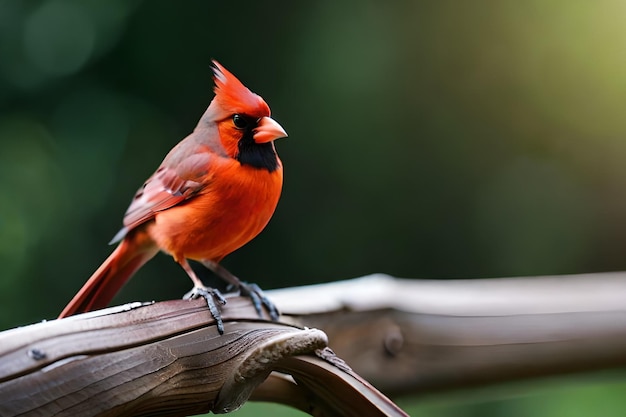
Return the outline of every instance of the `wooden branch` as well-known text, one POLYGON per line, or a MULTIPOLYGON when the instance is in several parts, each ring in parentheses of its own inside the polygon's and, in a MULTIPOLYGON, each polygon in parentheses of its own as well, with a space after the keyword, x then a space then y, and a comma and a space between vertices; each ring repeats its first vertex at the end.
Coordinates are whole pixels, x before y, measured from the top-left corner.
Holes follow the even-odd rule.
POLYGON ((626 272, 545 277, 438 281, 396 279, 383 274, 316 286, 290 288, 271 292, 270 296, 283 312, 291 315, 294 322, 323 329, 328 336, 330 346, 361 375, 388 395, 411 394, 533 377, 623 367, 626 363, 626 272))
POLYGON ((231 411, 248 399, 282 402, 318 416, 353 415, 405 415, 327 349, 325 333, 300 326, 323 328, 330 339, 330 345, 361 375, 388 394, 415 393, 529 377, 616 367, 626 365, 626 272, 572 276, 455 281, 402 280, 380 275, 330 284, 267 292, 283 314, 281 324, 258 318, 248 300, 233 296, 223 310, 227 333, 220 337, 202 300, 129 305, 12 330, 0 333, 0 415, 138 416, 155 414, 172 416, 231 411))
MULTIPOLYGON (((0 334, 0 416, 136 416, 161 415, 174 416, 193 415, 207 412, 224 413, 239 408, 257 387, 274 370, 283 372, 282 381, 292 381, 288 392, 293 396, 287 403, 319 416, 362 415, 387 416, 407 416, 399 408, 354 373, 326 347, 327 340, 323 332, 259 319, 248 299, 232 296, 223 312, 227 332, 220 336, 203 300, 186 301, 182 300, 151 304, 137 303, 6 331, 0 334)), ((258 391, 257 398, 279 398, 275 384, 258 391)), ((275 374, 269 381, 276 381, 280 374, 275 374)))

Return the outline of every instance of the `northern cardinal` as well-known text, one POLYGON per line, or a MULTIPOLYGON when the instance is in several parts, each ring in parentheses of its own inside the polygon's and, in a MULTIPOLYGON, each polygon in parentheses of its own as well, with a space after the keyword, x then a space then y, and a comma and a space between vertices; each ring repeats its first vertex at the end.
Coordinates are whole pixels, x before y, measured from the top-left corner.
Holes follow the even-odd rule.
POLYGON ((212 61, 215 96, 193 132, 171 150, 156 171, 136 193, 124 216, 123 227, 110 243, 120 242, 118 246, 97 270, 63 310, 59 318, 106 307, 114 296, 136 271, 160 251, 170 254, 181 266, 193 281, 194 287, 187 297, 193 298, 204 297, 218 324, 218 330, 223 334, 223 324, 213 298, 224 305, 225 301, 218 291, 204 286, 188 263, 188 259, 199 261, 231 285, 252 298, 258 311, 265 305, 273 319, 278 313, 256 285, 243 283, 218 264, 223 258, 248 242, 261 232, 275 211, 281 192, 283 179, 282 164, 275 150, 273 140, 287 136, 286 132, 270 115, 270 108, 263 99, 243 85, 239 80, 216 61, 212 61))

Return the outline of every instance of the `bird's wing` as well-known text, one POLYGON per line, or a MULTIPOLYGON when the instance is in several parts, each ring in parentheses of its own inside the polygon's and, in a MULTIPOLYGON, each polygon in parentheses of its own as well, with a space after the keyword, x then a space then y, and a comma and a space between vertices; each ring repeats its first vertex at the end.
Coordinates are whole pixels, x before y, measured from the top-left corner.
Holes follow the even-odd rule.
POLYGON ((118 242, 125 236, 127 232, 145 222, 154 218, 155 214, 172 207, 192 197, 205 188, 210 181, 208 175, 211 159, 211 154, 206 152, 192 154, 179 162, 174 166, 161 165, 157 170, 142 186, 136 193, 124 216, 124 226, 110 243, 118 242))

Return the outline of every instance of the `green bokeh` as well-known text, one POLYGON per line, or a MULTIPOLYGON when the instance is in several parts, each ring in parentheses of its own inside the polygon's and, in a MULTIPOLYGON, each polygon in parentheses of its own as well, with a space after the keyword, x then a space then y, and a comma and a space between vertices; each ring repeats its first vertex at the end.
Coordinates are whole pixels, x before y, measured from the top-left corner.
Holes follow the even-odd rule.
MULTIPOLYGON (((225 265, 239 276, 270 288, 343 279, 376 272, 416 278, 464 278, 626 270, 626 59, 625 5, 617 1, 409 1, 226 2, 188 1, 183 4, 162 1, 40 1, 0 0, 0 283, 0 329, 54 317, 111 250, 106 244, 121 225, 121 218, 136 188, 152 173, 168 150, 192 129, 212 97, 209 62, 213 56, 268 101, 277 120, 287 129, 290 138, 276 142, 285 166, 285 191, 273 220, 261 236, 225 260, 225 265)), ((169 257, 159 256, 142 269, 115 301, 168 299, 189 289, 190 281, 169 257)), ((615 409, 626 404, 614 385, 589 382, 590 396, 552 392, 528 403, 533 415, 568 416, 600 397, 615 409)), ((524 415, 519 401, 506 399, 486 405, 454 405, 439 413, 428 407, 428 415, 524 415)))

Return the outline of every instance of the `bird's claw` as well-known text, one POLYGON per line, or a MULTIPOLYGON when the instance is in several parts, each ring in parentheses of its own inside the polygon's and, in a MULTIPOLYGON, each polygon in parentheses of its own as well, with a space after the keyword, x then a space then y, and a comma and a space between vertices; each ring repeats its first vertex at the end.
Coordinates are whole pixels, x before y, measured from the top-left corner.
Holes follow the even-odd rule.
POLYGON ((278 321, 279 317, 278 311, 276 307, 265 295, 261 289, 257 284, 241 282, 239 287, 240 295, 249 297, 252 301, 256 311, 259 316, 262 317, 263 311, 263 305, 268 312, 272 321, 278 321))
POLYGON ((201 297, 205 299, 209 310, 212 316, 216 320, 217 330, 221 336, 224 332, 224 326, 222 318, 216 303, 216 301, 222 305, 226 305, 226 300, 218 289, 203 287, 195 287, 190 291, 184 295, 183 299, 196 299, 201 297))
POLYGON ((272 321, 278 321, 279 317, 279 312, 275 306, 265 295, 258 285, 251 283, 242 282, 241 280, 232 274, 226 269, 216 262, 208 260, 202 262, 204 266, 208 268, 227 283, 226 291, 234 291, 238 290, 241 296, 249 297, 251 300, 259 317, 263 317, 263 305, 266 309, 272 321))

